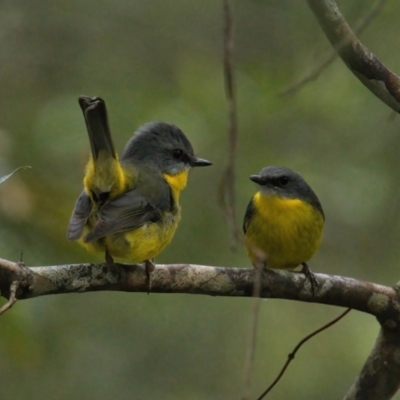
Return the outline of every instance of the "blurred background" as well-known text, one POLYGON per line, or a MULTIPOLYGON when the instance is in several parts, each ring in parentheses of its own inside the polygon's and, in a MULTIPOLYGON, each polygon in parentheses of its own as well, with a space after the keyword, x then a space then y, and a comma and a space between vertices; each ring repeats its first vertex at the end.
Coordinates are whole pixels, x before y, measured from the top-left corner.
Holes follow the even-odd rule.
MULTIPOLYGON (((32 169, 20 171, 0 186, 0 257, 17 261, 23 248, 25 261, 28 266, 102 261, 64 238, 69 217, 82 185, 83 170, 90 151, 84 121, 76 98, 82 94, 105 98, 115 143, 119 152, 138 125, 153 120, 165 120, 175 123, 188 135, 198 155, 213 161, 214 167, 192 171, 187 189, 182 195, 183 218, 172 244, 156 260, 161 263, 183 262, 244 268, 251 266, 243 249, 230 252, 227 228, 217 204, 217 188, 226 158, 227 113, 222 73, 222 7, 219 1, 174 0, 48 1, 7 0, 0 3, 0 177, 21 165, 31 165, 32 169)), ((323 245, 309 264, 313 271, 350 276, 391 286, 397 282, 400 253, 399 182, 399 119, 354 78, 339 59, 317 79, 289 96, 278 95, 284 88, 316 67, 332 50, 305 2, 285 0, 232 1, 236 29, 236 58, 240 138, 237 165, 237 216, 240 223, 255 186, 247 177, 267 165, 285 165, 301 173, 318 194, 327 216, 323 245)), ((18 399, 239 399, 243 384, 243 369, 251 299, 185 295, 139 294, 102 292, 51 296, 20 302, 0 320, 0 397, 18 399)), ((354 311, 338 324, 307 343, 269 399, 342 398, 364 362, 378 334, 378 325, 373 317, 354 311)), ((277 374, 290 351, 301 338, 344 311, 340 308, 270 299, 262 302, 252 396, 260 394, 277 374)), ((400 60, 394 49, 398 47, 400 3, 390 0, 382 12, 359 37, 391 70, 400 72, 400 60)), ((339 5, 350 24, 355 24, 375 3, 371 0, 339 1, 339 5)))

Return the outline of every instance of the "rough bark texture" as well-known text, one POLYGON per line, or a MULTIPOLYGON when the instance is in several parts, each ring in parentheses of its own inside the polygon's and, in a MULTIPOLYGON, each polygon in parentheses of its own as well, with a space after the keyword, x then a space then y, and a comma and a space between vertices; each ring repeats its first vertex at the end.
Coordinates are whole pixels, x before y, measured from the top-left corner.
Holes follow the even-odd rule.
POLYGON ((363 400, 390 399, 398 391, 400 384, 400 333, 398 329, 393 330, 382 327, 374 347, 363 368, 345 397, 345 400, 363 400))
MULTIPOLYGON (((147 292, 148 287, 144 267, 140 265, 116 264, 77 264, 41 267, 28 267, 0 259, 0 288, 2 297, 9 298, 11 282, 18 282, 17 299, 26 299, 50 294, 71 293, 105 290, 135 292, 147 292)), ((315 274, 318 286, 313 297, 309 282, 301 272, 266 270, 262 277, 262 288, 260 298, 278 298, 334 305, 354 309, 375 315, 384 326, 394 330, 400 327, 400 302, 396 288, 389 287, 345 277, 320 274, 315 274)), ((152 274, 152 293, 175 293, 198 294, 217 296, 251 297, 253 292, 254 269, 234 268, 181 264, 162 265, 158 264, 152 274)))

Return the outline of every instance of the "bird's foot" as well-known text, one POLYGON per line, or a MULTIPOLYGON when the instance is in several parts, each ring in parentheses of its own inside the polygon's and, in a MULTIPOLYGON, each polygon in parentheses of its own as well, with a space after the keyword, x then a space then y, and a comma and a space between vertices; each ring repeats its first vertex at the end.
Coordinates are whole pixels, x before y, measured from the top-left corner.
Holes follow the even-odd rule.
POLYGON ((105 255, 105 261, 106 263, 111 265, 114 264, 114 260, 112 256, 109 253, 107 249, 106 248, 105 255))
POLYGON ((303 265, 301 272, 305 275, 311 286, 311 291, 314 298, 315 292, 319 285, 316 279, 314 274, 310 269, 307 264, 308 263, 302 263, 302 267, 303 265))

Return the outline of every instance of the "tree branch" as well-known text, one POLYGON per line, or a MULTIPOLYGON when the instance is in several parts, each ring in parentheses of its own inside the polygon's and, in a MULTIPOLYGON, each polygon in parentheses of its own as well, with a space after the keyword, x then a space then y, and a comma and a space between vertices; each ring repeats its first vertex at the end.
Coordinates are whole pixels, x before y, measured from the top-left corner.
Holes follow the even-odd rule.
POLYGON ((357 78, 377 97, 395 111, 400 113, 400 78, 384 66, 374 54, 369 51, 358 39, 345 20, 339 10, 337 5, 334 0, 308 0, 309 6, 314 13, 323 31, 346 65, 357 78))
MULTIPOLYGON (((97 291, 147 292, 146 272, 142 264, 74 264, 55 266, 30 267, 0 259, 0 286, 1 296, 9 299, 12 282, 18 283, 16 299, 25 299, 52 294, 79 293, 97 291)), ((400 296, 395 288, 385 286, 346 277, 322 274, 315 274, 319 286, 313 297, 309 283, 303 273, 277 270, 264 270, 262 278, 261 298, 278 298, 333 305, 359 310, 376 316, 384 326, 394 330, 400 323, 400 296)), ((253 292, 254 269, 219 267, 185 264, 171 264, 167 265, 157 264, 152 276, 152 293, 180 293, 218 296, 251 297, 253 292)))
MULTIPOLYGON (((334 0, 307 0, 319 23, 326 36, 346 65, 357 78, 377 97, 396 112, 400 114, 400 78, 384 66, 375 55, 370 52, 358 39, 341 14, 334 0)), ((363 399, 361 400, 377 399, 384 400, 392 398, 400 386, 400 327, 398 318, 388 311, 392 306, 388 303, 396 304, 397 300, 391 300, 399 297, 396 293, 393 299, 388 292, 382 293, 375 292, 368 299, 364 298, 370 305, 375 304, 372 309, 382 301, 379 307, 380 311, 371 313, 376 315, 382 327, 380 334, 372 351, 363 368, 345 397, 348 400, 363 399), (388 307, 382 308, 384 302, 388 307)), ((349 296, 355 295, 359 291, 355 286, 349 296)), ((397 293, 398 287, 392 291, 397 293)), ((358 293, 362 296, 362 291, 358 293)))
MULTIPOLYGON (((343 41, 332 50, 332 51, 320 64, 311 69, 307 74, 307 75, 299 79, 292 83, 282 90, 279 94, 283 96, 291 95, 302 87, 306 84, 317 79, 322 72, 337 59, 340 47, 343 46, 343 41)), ((376 0, 374 4, 370 10, 362 19, 358 21, 354 28, 354 33, 357 34, 361 33, 379 14, 383 8, 387 0, 376 0)))
POLYGON ((362 370, 343 400, 373 400, 377 399, 382 400, 391 399, 400 387, 400 338, 399 329, 394 329, 382 328, 376 341, 375 345, 362 370))
MULTIPOLYGON (((355 309, 376 316, 382 326, 382 330, 375 347, 358 378, 347 395, 346 400, 361 399, 389 399, 400 385, 400 304, 399 287, 389 287, 345 277, 321 274, 315 274, 318 283, 318 287, 313 297, 309 282, 302 273, 276 270, 264 270, 262 275, 260 298, 278 298, 332 305, 355 309), (366 392, 376 394, 369 397, 366 392)), ((97 291, 147 292, 147 280, 144 265, 112 264, 74 264, 54 266, 28 267, 22 264, 0 259, 0 295, 8 300, 2 311, 10 308, 15 301, 53 294, 78 293, 97 291)), ((158 264, 152 274, 152 293, 182 293, 218 296, 249 297, 253 296, 253 286, 256 270, 246 268, 234 268, 181 264, 164 265, 158 264)))

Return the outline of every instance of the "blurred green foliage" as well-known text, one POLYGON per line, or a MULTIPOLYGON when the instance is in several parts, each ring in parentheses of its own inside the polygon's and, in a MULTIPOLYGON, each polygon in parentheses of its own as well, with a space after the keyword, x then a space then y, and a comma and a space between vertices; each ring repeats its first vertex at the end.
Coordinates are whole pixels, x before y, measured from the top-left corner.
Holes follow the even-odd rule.
MULTIPOLYGON (((32 170, 21 171, 0 186, 1 257, 16 260, 23 248, 27 265, 47 265, 101 260, 64 239, 71 210, 82 186, 83 168, 90 152, 84 122, 77 101, 78 94, 105 98, 116 146, 120 150, 137 126, 151 120, 166 120, 179 125, 192 141, 197 154, 215 162, 211 168, 192 171, 188 187, 182 195, 183 218, 173 242, 157 261, 167 263, 180 262, 241 267, 251 266, 242 248, 236 253, 229 252, 227 230, 216 201, 219 178, 225 162, 227 121, 222 72, 222 7, 219 1, 92 1, 47 1, 7 0, 1 3, 0 21, 0 177, 20 165, 31 164, 32 170)), ((400 168, 398 119, 389 119, 390 110, 366 90, 338 60, 321 77, 290 96, 280 98, 279 91, 309 71, 331 50, 305 1, 233 1, 236 30, 236 58, 240 131, 239 152, 237 162, 237 210, 239 222, 255 187, 247 178, 267 165, 284 165, 301 172, 320 197, 327 217, 323 246, 310 264, 314 271, 345 275, 389 285, 398 280, 400 222, 398 172, 400 168)), ((217 298, 183 295, 148 295, 104 292, 79 295, 60 295, 20 302, 0 319, 0 386, 2 399, 194 399, 238 399, 242 388, 244 355, 251 299, 217 298)), ((371 316, 355 312, 305 345, 281 382, 269 397, 273 399, 341 398, 360 369, 373 344, 379 327, 371 316)), ((262 303, 253 391, 259 394, 274 378, 293 346, 304 336, 341 312, 339 308, 275 300, 262 303)), ((394 51, 398 40, 399 3, 392 0, 360 38, 392 70, 400 72, 400 60, 394 51)), ((354 23, 370 8, 372 1, 339 2, 349 22, 354 23)))

